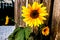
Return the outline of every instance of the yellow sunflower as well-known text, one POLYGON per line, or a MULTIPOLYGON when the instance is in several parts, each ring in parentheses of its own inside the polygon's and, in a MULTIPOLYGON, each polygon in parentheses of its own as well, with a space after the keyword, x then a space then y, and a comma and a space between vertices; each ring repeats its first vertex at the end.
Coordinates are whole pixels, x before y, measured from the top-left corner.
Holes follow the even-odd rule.
POLYGON ((49 27, 47 26, 48 27, 44 27, 42 30, 42 34, 46 36, 49 35, 49 27))
POLYGON ((44 23, 43 20, 46 20, 45 16, 49 15, 48 14, 46 10, 46 7, 43 6, 43 3, 39 4, 37 3, 39 2, 34 2, 32 5, 32 7, 29 3, 27 8, 24 6, 22 6, 22 12, 23 12, 22 16, 24 17, 23 21, 27 23, 25 24, 30 24, 28 25, 32 27, 34 24, 34 27, 39 26, 40 23, 40 25, 44 23))
POLYGON ((7 15, 6 18, 5 25, 7 25, 9 21, 9 17, 7 15))

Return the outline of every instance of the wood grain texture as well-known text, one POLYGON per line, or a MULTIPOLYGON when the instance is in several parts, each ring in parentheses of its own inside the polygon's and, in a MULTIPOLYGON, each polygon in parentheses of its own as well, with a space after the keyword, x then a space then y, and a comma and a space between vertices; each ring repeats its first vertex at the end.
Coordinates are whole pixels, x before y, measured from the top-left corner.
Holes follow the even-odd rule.
MULTIPOLYGON (((27 0, 15 0, 15 21, 19 27, 20 25, 22 27, 26 24, 22 21, 21 16, 22 12, 21 12, 23 4, 24 6, 26 1, 27 0)), ((16 25, 16 27, 17 27, 17 26, 16 25)))
POLYGON ((43 0, 44 5, 47 7, 48 14, 50 12, 51 0, 43 0))
POLYGON ((26 0, 20 0, 21 4, 20 5, 20 27, 24 27, 25 26, 25 22, 24 24, 23 19, 21 19, 22 15, 21 17, 22 11, 21 13, 22 7, 22 6, 26 6, 26 0))
POLYGON ((60 27, 60 0, 54 0, 54 4, 53 15, 52 21, 52 25, 54 32, 55 35, 53 36, 57 35, 59 35, 55 37, 56 40, 60 40, 60 29, 59 31, 60 27))
MULTIPOLYGON (((18 21, 17 9, 18 9, 17 5, 17 3, 18 5, 17 0, 15 0, 15 9, 14 7, 15 11, 15 15, 14 13, 15 17, 14 15, 15 19, 15 23, 17 23, 18 25, 17 19, 18 21)), ((17 26, 16 24, 15 26, 17 26)))
POLYGON ((50 10, 51 4, 51 0, 42 0, 42 1, 44 5, 45 7, 46 5, 47 12, 49 15, 47 18, 46 23, 47 26, 48 22, 50 14, 50 10))

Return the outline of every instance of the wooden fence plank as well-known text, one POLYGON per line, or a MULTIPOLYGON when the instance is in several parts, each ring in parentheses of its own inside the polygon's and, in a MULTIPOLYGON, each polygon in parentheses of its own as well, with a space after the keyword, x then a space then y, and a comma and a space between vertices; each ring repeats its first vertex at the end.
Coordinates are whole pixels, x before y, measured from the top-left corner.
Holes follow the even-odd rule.
MULTIPOLYGON (((18 5, 17 0, 15 0, 15 15, 14 13, 15 17, 14 15, 15 19, 15 23, 17 23, 18 25, 17 19, 18 21, 17 9, 18 9, 17 5, 17 3, 18 5)), ((17 26, 17 25, 16 24, 16 26, 17 26)))
POLYGON ((54 38, 56 36, 55 40, 60 40, 60 0, 54 0, 54 6, 53 15, 52 22, 52 26, 54 31, 53 31, 55 35, 54 34, 54 38))
POLYGON ((22 15, 21 9, 22 11, 22 6, 26 6, 26 0, 20 0, 21 3, 20 8, 20 26, 23 27, 25 26, 25 24, 21 18, 21 13, 22 15))
POLYGON ((44 5, 47 7, 48 14, 50 12, 51 0, 43 0, 44 5))
POLYGON ((18 25, 23 27, 25 24, 22 20, 21 17, 21 12, 22 14, 21 10, 23 5, 25 5, 25 1, 27 0, 15 0, 15 21, 18 25))
POLYGON ((42 1, 44 5, 45 7, 46 5, 47 11, 49 15, 46 21, 46 26, 48 23, 48 22, 50 14, 50 10, 51 4, 51 0, 42 0, 42 1))

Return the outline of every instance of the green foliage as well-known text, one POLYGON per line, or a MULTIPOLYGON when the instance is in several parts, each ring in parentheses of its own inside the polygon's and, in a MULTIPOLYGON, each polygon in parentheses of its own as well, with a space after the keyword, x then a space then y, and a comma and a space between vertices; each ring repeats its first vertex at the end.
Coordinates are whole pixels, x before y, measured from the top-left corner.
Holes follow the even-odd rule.
POLYGON ((28 40, 30 33, 32 32, 30 27, 24 27, 26 28, 19 27, 17 28, 16 28, 12 34, 8 37, 8 40, 28 40))
POLYGON ((15 40, 24 40, 24 29, 23 28, 19 28, 21 29, 16 33, 15 38, 15 40))
POLYGON ((25 36, 26 40, 28 39, 31 32, 31 29, 28 27, 26 27, 25 30, 25 36))

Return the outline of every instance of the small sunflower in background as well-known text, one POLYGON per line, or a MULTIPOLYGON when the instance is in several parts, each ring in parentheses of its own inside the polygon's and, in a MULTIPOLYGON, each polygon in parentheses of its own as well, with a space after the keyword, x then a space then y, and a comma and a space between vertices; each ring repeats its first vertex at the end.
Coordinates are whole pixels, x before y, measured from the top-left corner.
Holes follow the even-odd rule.
POLYGON ((23 21, 27 24, 32 27, 34 24, 34 27, 39 26, 40 23, 40 25, 45 23, 43 21, 47 19, 44 17, 48 15, 46 8, 46 7, 43 6, 43 3, 39 4, 37 3, 39 2, 34 2, 32 6, 31 6, 29 3, 27 8, 24 6, 22 6, 22 12, 23 12, 22 16, 24 17, 23 21))
POLYGON ((42 34, 46 36, 49 35, 49 27, 48 26, 43 28, 42 29, 42 34))
POLYGON ((9 17, 7 15, 6 18, 5 25, 7 25, 9 21, 9 17))

